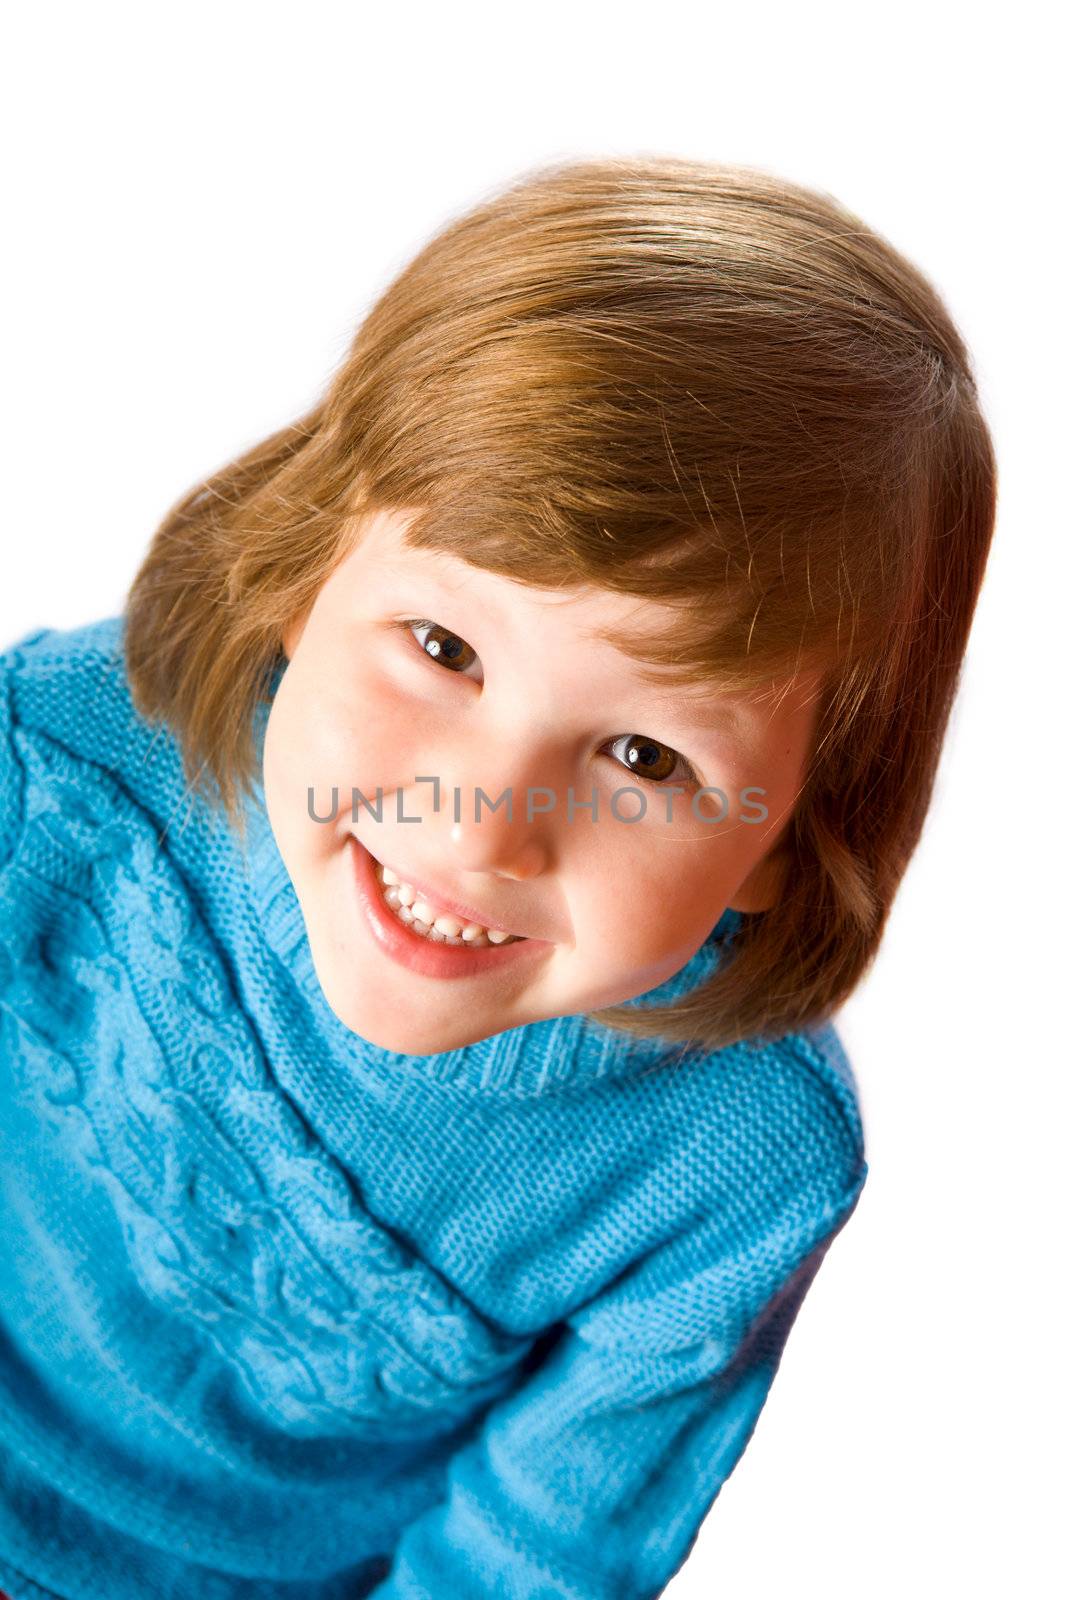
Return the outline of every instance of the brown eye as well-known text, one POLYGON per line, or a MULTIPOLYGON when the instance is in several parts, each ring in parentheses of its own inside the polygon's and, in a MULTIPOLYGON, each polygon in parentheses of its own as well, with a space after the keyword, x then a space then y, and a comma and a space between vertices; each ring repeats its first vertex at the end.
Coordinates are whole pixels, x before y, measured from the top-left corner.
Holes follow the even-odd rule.
POLYGON ((461 672, 478 659, 477 653, 458 636, 427 619, 418 619, 408 624, 412 631, 427 630, 427 638, 419 642, 425 653, 451 670, 461 672))
POLYGON ((621 737, 612 742, 611 748, 621 747, 620 759, 637 776, 651 782, 661 782, 675 775, 677 769, 682 777, 690 776, 687 763, 670 748, 657 741, 641 736, 630 735, 621 737))

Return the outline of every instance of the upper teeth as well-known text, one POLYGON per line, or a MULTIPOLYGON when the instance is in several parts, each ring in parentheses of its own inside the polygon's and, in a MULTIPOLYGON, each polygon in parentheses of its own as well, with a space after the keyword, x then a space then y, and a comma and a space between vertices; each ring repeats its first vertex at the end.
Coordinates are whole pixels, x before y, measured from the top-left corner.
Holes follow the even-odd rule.
POLYGON ((502 930, 475 923, 468 923, 453 914, 437 910, 426 898, 410 885, 404 883, 392 869, 382 866, 379 870, 381 881, 395 892, 396 902, 401 906, 409 908, 413 917, 427 926, 435 929, 443 936, 451 938, 460 937, 469 943, 485 936, 493 944, 501 943, 514 936, 502 930))

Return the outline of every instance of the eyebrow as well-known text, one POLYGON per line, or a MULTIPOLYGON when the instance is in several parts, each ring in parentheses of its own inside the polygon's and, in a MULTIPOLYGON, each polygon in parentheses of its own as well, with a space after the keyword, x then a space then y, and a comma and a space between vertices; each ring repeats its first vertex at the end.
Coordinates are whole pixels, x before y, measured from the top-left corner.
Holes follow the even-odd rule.
MULTIPOLYGON (((639 652, 620 643, 604 628, 590 628, 582 630, 588 637, 598 639, 637 668, 640 682, 654 688, 662 699, 672 701, 671 715, 680 727, 685 726, 697 739, 718 739, 723 733, 733 742, 742 741, 750 719, 726 694, 716 697, 713 689, 704 690, 705 710, 697 702, 700 697, 684 691, 692 685, 674 682, 668 669, 651 662, 639 652)), ((658 642, 661 636, 646 636, 658 642)))
POLYGON ((744 744, 749 720, 737 707, 724 698, 713 702, 709 700, 705 709, 701 709, 690 699, 679 693, 675 698, 668 688, 661 697, 668 706, 668 714, 672 722, 685 732, 685 737, 701 743, 719 746, 725 741, 738 748, 744 744))

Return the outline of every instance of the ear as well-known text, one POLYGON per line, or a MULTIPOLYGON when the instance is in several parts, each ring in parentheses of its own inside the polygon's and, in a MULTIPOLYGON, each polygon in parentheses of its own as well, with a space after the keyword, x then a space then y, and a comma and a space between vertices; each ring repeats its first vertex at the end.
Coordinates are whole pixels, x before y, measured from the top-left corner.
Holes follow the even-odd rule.
POLYGON ((758 862, 730 897, 729 907, 739 912, 759 912, 769 910, 779 903, 783 893, 792 853, 790 828, 783 840, 758 862))

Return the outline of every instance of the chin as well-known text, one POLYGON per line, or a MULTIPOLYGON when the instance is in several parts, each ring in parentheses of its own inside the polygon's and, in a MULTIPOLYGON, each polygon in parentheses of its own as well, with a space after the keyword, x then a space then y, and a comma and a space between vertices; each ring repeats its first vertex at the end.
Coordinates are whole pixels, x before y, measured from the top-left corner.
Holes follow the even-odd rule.
POLYGON ((351 995, 338 993, 319 978, 328 1005, 343 1026, 377 1048, 400 1054, 414 1056, 430 1056, 471 1044, 483 1036, 460 1028, 446 1031, 431 1018, 423 1025, 411 1017, 389 1018, 359 1004, 351 995))
POLYGON ((319 948, 319 941, 308 935, 312 963, 322 995, 333 1014, 344 1027, 377 1048, 406 1055, 432 1055, 474 1042, 479 1035, 461 1031, 461 1025, 455 1021, 447 1032, 441 1020, 429 1015, 420 1017, 413 1007, 400 1014, 383 1008, 381 996, 374 993, 373 986, 353 981, 351 967, 337 957, 327 941, 325 950, 319 948))

